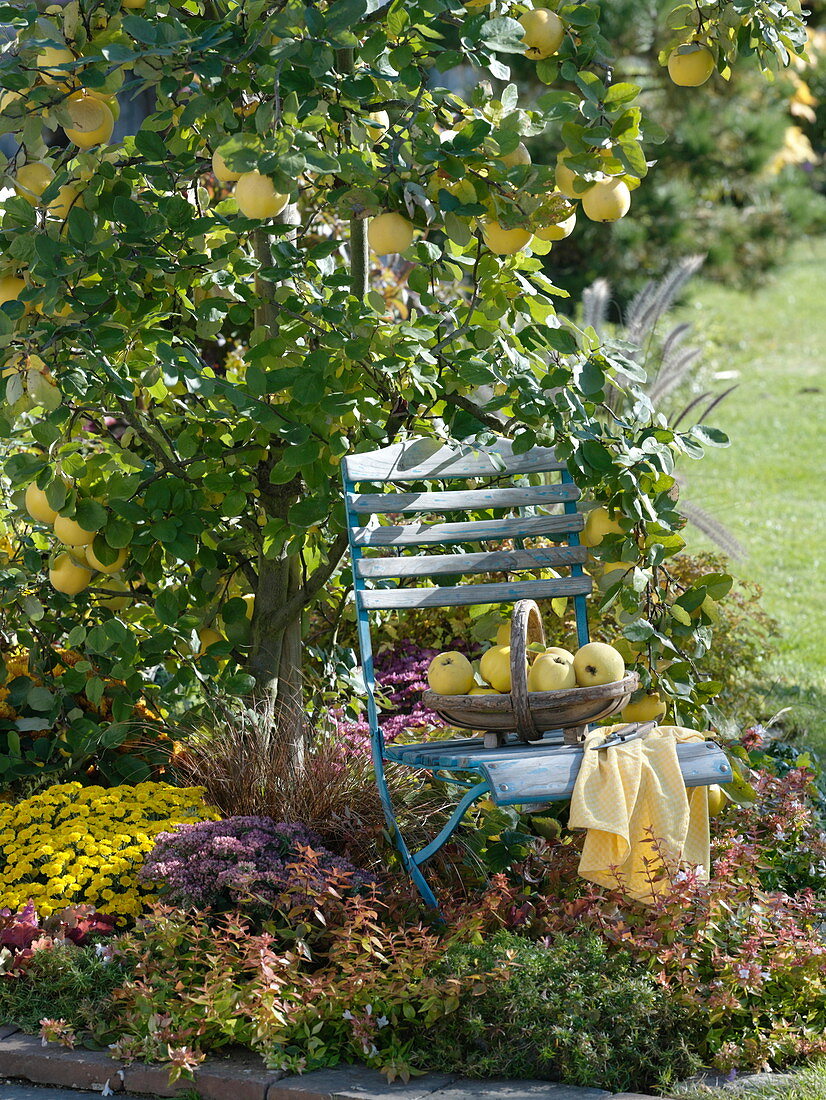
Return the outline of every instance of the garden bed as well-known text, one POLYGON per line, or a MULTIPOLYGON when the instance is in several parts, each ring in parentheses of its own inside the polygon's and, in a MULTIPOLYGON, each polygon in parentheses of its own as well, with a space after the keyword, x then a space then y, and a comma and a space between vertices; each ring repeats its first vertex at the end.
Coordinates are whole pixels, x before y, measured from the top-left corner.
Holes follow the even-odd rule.
MULTIPOLYGON (((433 869, 445 907, 446 927, 426 924, 404 874, 380 864, 389 854, 379 833, 355 846, 341 831, 338 845, 302 826, 277 824, 267 817, 219 815, 198 790, 154 784, 100 791, 69 784, 0 808, 0 834, 18 839, 3 872, 41 900, 2 917, 0 1016, 46 1038, 57 1064, 82 1047, 111 1048, 115 1067, 157 1062, 166 1081, 186 1081, 232 1048, 253 1051, 274 1074, 311 1073, 360 1060, 392 1081, 427 1071, 478 1079, 544 1080, 608 1092, 662 1090, 707 1064, 729 1073, 786 1067, 826 1053, 826 942, 822 936, 826 842, 813 770, 753 730, 735 752, 752 770, 754 801, 731 802, 714 824, 712 877, 674 867, 653 905, 632 903, 619 890, 593 889, 576 876, 580 841, 565 829, 565 813, 530 815, 483 805, 433 869), (98 828, 106 804, 109 829, 98 828), (56 865, 73 867, 70 880, 56 865)), ((370 776, 357 752, 341 757, 354 807, 363 805, 370 776)), ((412 782, 402 789, 411 818, 433 801, 433 792, 412 782)), ((328 788, 322 754, 323 791, 335 799, 343 788, 328 788)), ((99 1070, 110 1055, 96 1055, 99 1070)))

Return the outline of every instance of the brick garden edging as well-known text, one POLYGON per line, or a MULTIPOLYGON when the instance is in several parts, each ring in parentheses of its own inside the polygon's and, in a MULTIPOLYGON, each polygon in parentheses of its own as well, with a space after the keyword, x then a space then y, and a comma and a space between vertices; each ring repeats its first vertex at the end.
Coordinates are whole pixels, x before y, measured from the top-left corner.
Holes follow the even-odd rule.
POLYGON ((168 1086, 168 1070, 159 1066, 134 1063, 126 1066, 102 1052, 68 1049, 26 1034, 10 1026, 0 1026, 0 1078, 18 1078, 37 1084, 112 1093, 149 1094, 158 1097, 175 1097, 195 1088, 203 1100, 657 1100, 637 1093, 612 1094, 603 1090, 536 1081, 467 1080, 444 1074, 428 1074, 403 1082, 388 1083, 379 1072, 358 1066, 344 1066, 312 1072, 301 1076, 285 1076, 281 1071, 267 1069, 261 1059, 250 1052, 236 1052, 225 1058, 209 1058, 195 1071, 195 1080, 168 1086))

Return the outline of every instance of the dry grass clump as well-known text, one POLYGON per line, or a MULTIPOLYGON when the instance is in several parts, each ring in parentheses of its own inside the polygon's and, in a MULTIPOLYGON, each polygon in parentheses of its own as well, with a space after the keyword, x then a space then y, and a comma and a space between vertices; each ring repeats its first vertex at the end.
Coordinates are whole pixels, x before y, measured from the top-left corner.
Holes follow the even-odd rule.
MULTIPOLYGON (((313 730, 305 717, 300 720, 262 705, 228 707, 214 704, 208 714, 200 713, 196 723, 175 733, 184 748, 174 756, 173 768, 183 783, 205 787, 207 800, 224 815, 266 815, 278 821, 300 822, 315 831, 328 847, 366 868, 387 861, 386 826, 370 758, 365 752, 351 750, 337 739, 334 727, 313 730)), ((404 769, 395 769, 387 775, 401 827, 411 845, 426 844, 444 823, 448 803, 439 787, 404 769)))

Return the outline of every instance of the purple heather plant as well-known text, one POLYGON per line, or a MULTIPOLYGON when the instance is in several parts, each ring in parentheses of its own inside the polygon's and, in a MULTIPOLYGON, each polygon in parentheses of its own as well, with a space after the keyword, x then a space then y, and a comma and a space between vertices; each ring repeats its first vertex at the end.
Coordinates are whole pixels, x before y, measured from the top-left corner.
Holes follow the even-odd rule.
MULTIPOLYGON (((424 647, 413 642, 401 643, 377 655, 375 659, 376 680, 390 707, 383 712, 381 722, 386 742, 390 743, 403 733, 441 724, 434 712, 421 703, 422 692, 427 688, 427 669, 433 658, 440 652, 451 648, 466 653, 467 645, 462 639, 456 639, 440 648, 424 647)), ((338 723, 337 734, 350 751, 370 752, 369 729, 366 718, 362 716, 358 721, 342 721, 338 723)))
POLYGON ((141 877, 159 883, 167 900, 176 906, 221 909, 241 908, 258 912, 283 905, 287 896, 294 900, 330 889, 356 888, 368 882, 370 877, 325 848, 315 834, 301 824, 278 822, 260 816, 234 816, 223 820, 180 825, 172 832, 160 834, 141 871, 141 877))

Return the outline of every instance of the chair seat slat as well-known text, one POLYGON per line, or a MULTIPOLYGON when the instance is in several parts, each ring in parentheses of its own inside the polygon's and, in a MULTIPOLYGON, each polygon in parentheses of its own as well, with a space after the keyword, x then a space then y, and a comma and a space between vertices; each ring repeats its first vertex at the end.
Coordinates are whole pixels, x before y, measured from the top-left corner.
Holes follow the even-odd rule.
POLYGON ((591 580, 587 577, 566 578, 499 583, 472 584, 453 587, 375 589, 362 591, 356 596, 365 610, 441 607, 470 604, 509 603, 525 598, 539 599, 587 594, 591 589, 591 580))
POLYGON ((379 578, 508 572, 539 569, 559 565, 565 566, 586 563, 588 552, 587 547, 563 545, 526 550, 504 551, 487 551, 467 554, 421 555, 360 558, 355 563, 356 574, 362 578, 379 578))
POLYGON ((558 535, 563 538, 567 533, 580 531, 585 524, 581 514, 569 515, 520 517, 481 521, 427 524, 419 523, 353 528, 353 543, 358 547, 381 546, 406 546, 444 544, 518 538, 546 535, 558 535))
POLYGON ((457 510, 477 511, 492 508, 507 508, 519 506, 538 506, 577 500, 580 495, 578 488, 570 483, 546 486, 503 488, 483 488, 470 490, 420 493, 377 493, 373 494, 347 493, 347 502, 353 512, 378 514, 443 512, 457 510))
POLYGON ((345 475, 351 481, 396 482, 486 476, 496 476, 567 469, 567 464, 558 461, 552 448, 535 447, 523 454, 514 455, 511 440, 499 439, 483 450, 470 446, 460 447, 439 446, 437 440, 419 439, 392 445, 376 452, 348 455, 343 461, 345 475))
MULTIPOLYGON (((434 770, 473 770, 485 775, 490 781, 494 800, 501 805, 560 800, 572 795, 584 751, 582 746, 560 745, 561 735, 551 735, 527 745, 513 742, 502 748, 487 749, 482 739, 457 739, 407 745, 387 746, 386 758, 411 766, 434 770)), ((689 742, 676 744, 677 756, 686 787, 726 782, 731 779, 731 767, 723 750, 713 742, 689 742)))

